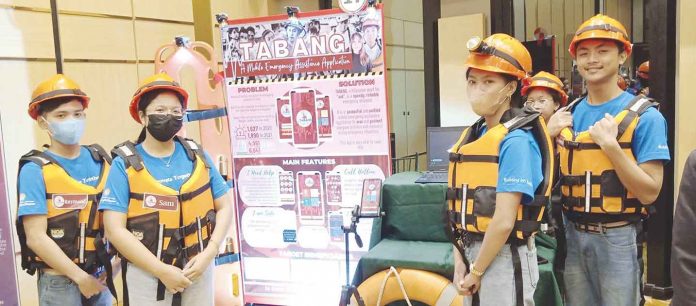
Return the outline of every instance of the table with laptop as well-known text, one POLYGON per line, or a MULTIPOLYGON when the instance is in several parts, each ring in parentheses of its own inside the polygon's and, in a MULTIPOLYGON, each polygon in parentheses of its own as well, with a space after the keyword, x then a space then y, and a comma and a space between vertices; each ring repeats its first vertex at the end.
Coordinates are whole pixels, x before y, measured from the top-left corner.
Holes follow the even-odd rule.
MULTIPOLYGON (((451 243, 448 238, 445 225, 447 207, 445 197, 447 186, 448 151, 458 139, 465 127, 454 127, 436 128, 428 127, 428 171, 423 173, 419 172, 404 172, 395 174, 385 180, 382 192, 382 210, 385 216, 375 220, 370 241, 370 251, 364 255, 358 264, 353 283, 357 285, 372 275, 391 266, 425 270, 440 274, 448 279, 452 279, 454 268, 451 243)), ((562 305, 561 293, 553 267, 556 245, 555 238, 540 232, 535 238, 538 254, 540 276, 534 298, 537 305, 562 305)))

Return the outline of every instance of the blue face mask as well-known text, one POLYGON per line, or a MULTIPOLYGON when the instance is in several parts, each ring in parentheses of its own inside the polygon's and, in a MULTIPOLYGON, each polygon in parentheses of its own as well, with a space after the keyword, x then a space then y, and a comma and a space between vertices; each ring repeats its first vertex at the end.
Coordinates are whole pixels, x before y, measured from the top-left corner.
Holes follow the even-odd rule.
POLYGON ((73 145, 78 144, 84 132, 85 124, 85 119, 71 119, 57 122, 48 122, 49 128, 50 133, 53 139, 63 144, 68 145, 73 145))

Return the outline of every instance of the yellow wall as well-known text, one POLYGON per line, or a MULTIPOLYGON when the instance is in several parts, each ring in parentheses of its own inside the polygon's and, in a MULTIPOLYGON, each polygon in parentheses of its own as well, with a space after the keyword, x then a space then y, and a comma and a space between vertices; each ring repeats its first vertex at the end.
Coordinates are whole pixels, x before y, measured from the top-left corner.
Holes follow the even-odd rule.
MULTIPOLYGON (((403 156, 426 151, 426 142, 424 68, 422 5, 421 0, 384 0, 385 46, 387 61, 387 85, 390 116, 390 130, 396 134, 396 157, 403 156)), ((425 167, 425 155, 419 164, 425 167)))
POLYGON ((470 53, 466 47, 467 37, 485 37, 485 18, 483 14, 472 14, 467 15, 443 18, 438 19, 439 67, 440 118, 441 126, 469 126, 479 118, 472 110, 470 105, 466 99, 466 70, 463 63, 470 53))
POLYGON ((696 137, 692 134, 696 129, 696 121, 692 119, 696 111, 696 104, 693 103, 696 99, 696 93, 693 89, 693 70, 696 64, 696 31, 692 30, 696 27, 696 1, 684 0, 678 1, 677 16, 677 46, 676 69, 676 112, 675 133, 675 149, 673 161, 675 164, 675 195, 677 194, 683 171, 685 162, 692 150, 696 149, 696 137))
POLYGON ((485 26, 484 29, 484 35, 488 36, 490 32, 490 18, 491 14, 490 9, 490 0, 441 0, 441 17, 444 18, 458 16, 477 14, 483 14, 485 26))
MULTIPOLYGON (((176 35, 185 35, 194 39, 192 7, 192 0, 58 0, 59 20, 62 50, 65 61, 64 73, 78 82, 92 99, 88 112, 87 130, 83 139, 84 143, 100 143, 107 148, 125 140, 135 138, 141 127, 130 118, 127 109, 130 98, 141 80, 154 72, 153 58, 157 47, 172 41, 176 35)), ((26 112, 34 85, 56 73, 52 28, 49 1, 11 0, 0 0, 0 35, 3 39, 0 50, 0 90, 3 94, 0 103, 8 187, 13 191, 16 185, 17 161, 21 155, 49 141, 46 133, 40 130, 26 112)), ((36 279, 18 269, 23 305, 37 305, 36 279)), ((9 192, 12 211, 14 215, 16 202, 14 192, 9 192)), ((189 126, 189 135, 198 138, 197 126, 189 126)), ((185 78, 183 86, 194 83, 185 78)))

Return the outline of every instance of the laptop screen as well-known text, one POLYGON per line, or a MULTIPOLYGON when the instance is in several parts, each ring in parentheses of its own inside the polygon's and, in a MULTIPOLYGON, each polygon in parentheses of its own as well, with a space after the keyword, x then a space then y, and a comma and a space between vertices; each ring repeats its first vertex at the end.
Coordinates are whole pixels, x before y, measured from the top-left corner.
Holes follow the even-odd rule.
POLYGON ((447 170, 449 162, 449 154, 448 150, 456 143, 465 128, 466 127, 461 126, 457 127, 427 127, 427 146, 428 168, 429 171, 440 171, 447 170))

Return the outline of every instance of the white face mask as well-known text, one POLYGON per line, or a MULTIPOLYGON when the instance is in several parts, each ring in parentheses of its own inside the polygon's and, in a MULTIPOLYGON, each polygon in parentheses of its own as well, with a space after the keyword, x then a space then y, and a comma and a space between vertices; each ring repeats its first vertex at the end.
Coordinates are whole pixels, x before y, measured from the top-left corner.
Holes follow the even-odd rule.
POLYGON ((65 120, 57 122, 50 122, 45 118, 41 117, 46 121, 49 129, 49 132, 53 139, 63 144, 68 145, 73 145, 78 144, 84 132, 85 124, 85 119, 73 119, 65 120))
POLYGON ((478 115, 483 117, 488 116, 495 114, 500 106, 506 102, 509 102, 511 97, 514 92, 513 82, 509 82, 502 88, 499 91, 490 93, 484 93, 474 98, 470 98, 470 103, 474 112, 478 115))

